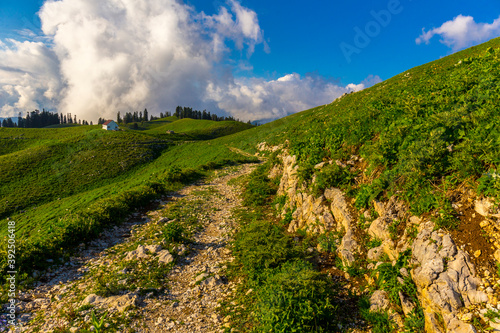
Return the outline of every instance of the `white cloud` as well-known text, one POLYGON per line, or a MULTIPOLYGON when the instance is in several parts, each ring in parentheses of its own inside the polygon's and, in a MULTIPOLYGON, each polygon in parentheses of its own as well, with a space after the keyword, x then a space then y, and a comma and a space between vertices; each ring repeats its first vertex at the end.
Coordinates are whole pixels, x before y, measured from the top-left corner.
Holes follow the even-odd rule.
POLYGON ((439 27, 432 29, 426 32, 423 28, 421 35, 416 40, 417 44, 425 43, 428 44, 433 36, 440 35, 442 38, 440 42, 451 48, 455 51, 481 43, 495 37, 500 36, 500 17, 494 20, 491 24, 485 23, 476 23, 473 17, 460 15, 451 20, 444 23, 439 27))
POLYGON ((246 120, 273 119, 281 117, 317 106, 329 103, 344 93, 361 90, 382 81, 379 77, 371 75, 359 85, 351 84, 344 86, 328 81, 320 77, 310 75, 303 77, 296 73, 292 73, 274 80, 267 81, 259 78, 245 79, 239 79, 229 84, 220 87, 213 83, 208 86, 207 93, 207 98, 216 102, 219 108, 230 111, 235 117, 246 120))
MULTIPOLYGON (((20 111, 28 111, 43 107, 75 115, 82 119, 95 121, 99 117, 114 118, 117 111, 135 111, 147 107, 151 114, 174 109, 178 104, 200 109, 207 108, 212 112, 230 114, 243 120, 268 118, 275 118, 330 102, 345 92, 362 89, 374 83, 369 81, 356 85, 341 86, 317 76, 301 77, 297 74, 290 74, 276 80, 267 80, 259 78, 235 78, 234 74, 244 70, 249 77, 252 70, 249 58, 257 45, 262 45, 265 52, 269 51, 256 13, 234 0, 229 0, 213 15, 208 15, 177 0, 47 0, 39 11, 43 35, 26 42, 10 40, 0 42, 0 116, 15 116, 20 111), (229 45, 235 45, 240 52, 232 52, 229 45), (238 53, 242 59, 231 59, 238 53)), ((27 30, 25 36, 32 35, 27 30)), ((377 77, 370 80, 381 80, 377 77)))

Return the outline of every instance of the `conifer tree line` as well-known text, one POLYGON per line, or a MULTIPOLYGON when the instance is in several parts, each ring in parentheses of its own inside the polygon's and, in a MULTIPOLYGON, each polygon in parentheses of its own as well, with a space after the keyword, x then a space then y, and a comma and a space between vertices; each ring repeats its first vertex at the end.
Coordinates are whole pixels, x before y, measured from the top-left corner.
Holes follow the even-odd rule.
MULTIPOLYGON (((197 110, 192 110, 194 108, 177 106, 174 114, 178 119, 182 119, 186 118, 207 120, 218 121, 241 121, 238 119, 236 119, 230 116, 228 117, 220 117, 205 110, 201 111, 197 110)), ((160 112, 159 117, 154 116, 150 115, 148 120, 148 112, 146 108, 143 112, 126 112, 123 118, 120 112, 117 113, 117 123, 122 123, 126 124, 139 122, 146 121, 150 121, 165 118, 173 115, 169 112, 160 112)), ((99 124, 103 123, 107 120, 99 118, 99 124)))
MULTIPOLYGON (((126 112, 123 118, 122 119, 121 114, 119 111, 117 114, 117 123, 122 123, 126 124, 135 122, 139 122, 157 119, 159 119, 152 116, 149 120, 148 117, 148 112, 146 108, 143 112, 136 111, 132 113, 133 112, 126 112)), ((103 119, 99 118, 99 124, 106 122, 106 119, 103 119)))
MULTIPOLYGON (((9 127, 32 128, 42 128, 48 126, 60 124, 72 124, 89 125, 89 121, 78 119, 77 120, 77 116, 70 113, 66 115, 51 112, 44 109, 42 111, 36 110, 28 112, 25 118, 22 117, 21 113, 19 113, 17 124, 13 122, 11 118, 3 119, 2 124, 1 122, 2 127, 9 127)), ((91 120, 90 125, 93 125, 91 120)))
POLYGON ((176 110, 174 115, 179 119, 187 118, 196 119, 210 120, 217 121, 239 121, 239 119, 235 119, 231 116, 227 117, 219 117, 218 115, 209 113, 205 110, 201 111, 195 110, 189 107, 185 107, 177 106, 176 110))

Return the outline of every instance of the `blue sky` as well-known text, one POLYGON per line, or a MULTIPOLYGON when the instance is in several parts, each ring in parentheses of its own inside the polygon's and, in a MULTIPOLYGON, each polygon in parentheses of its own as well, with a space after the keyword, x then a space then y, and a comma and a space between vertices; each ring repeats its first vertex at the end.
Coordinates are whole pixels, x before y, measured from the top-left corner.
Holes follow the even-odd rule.
POLYGON ((127 111, 144 106, 152 108, 153 113, 170 109, 180 104, 231 114, 242 119, 272 119, 331 101, 343 92, 362 89, 406 70, 500 35, 500 2, 495 0, 478 3, 469 1, 388 0, 378 1, 285 1, 243 0, 213 1, 187 0, 176 5, 174 0, 143 0, 150 8, 139 7, 124 0, 123 10, 131 20, 153 20, 175 22, 158 28, 140 26, 117 38, 121 23, 113 18, 118 12, 108 8, 115 6, 118 0, 62 0, 45 7, 41 20, 38 13, 45 2, 38 0, 20 0, 0 4, 0 68, 0 117, 38 106, 61 112, 71 109, 91 119, 97 117, 96 108, 109 117, 118 110, 127 111), (141 39, 146 38, 141 28, 152 37, 144 42, 155 47, 146 51, 148 59, 130 54, 141 48, 141 39), (101 41, 107 34, 85 33, 89 28, 102 25, 102 31, 112 31, 108 41, 101 41), (111 40, 121 44, 112 50, 109 46, 111 40), (86 53, 90 46, 100 45, 96 51, 86 53), (42 82, 40 76, 50 77, 50 83, 42 82), (24 80, 17 73, 28 75, 31 80, 24 80), (98 87, 103 80, 109 80, 109 84, 98 87), (179 59, 178 50, 182 50, 183 58, 179 59), (76 97, 87 95, 83 102, 76 97), (73 22, 72 15, 81 15, 73 22), (132 82, 128 85, 122 84, 128 79, 132 82), (138 47, 124 47, 129 43, 138 47), (95 103, 87 102, 95 96, 95 103), (126 73, 125 68, 136 68, 126 73), (42 20, 47 27, 41 29, 42 20), (191 31, 187 35, 179 30, 191 31), (29 58, 36 53, 38 59, 29 58))

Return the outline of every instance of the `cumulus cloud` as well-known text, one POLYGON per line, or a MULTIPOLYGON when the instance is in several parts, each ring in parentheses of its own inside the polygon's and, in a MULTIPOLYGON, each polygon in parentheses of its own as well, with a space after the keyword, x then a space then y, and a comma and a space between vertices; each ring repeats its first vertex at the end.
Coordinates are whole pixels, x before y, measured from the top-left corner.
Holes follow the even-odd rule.
POLYGON ((500 17, 494 20, 491 24, 487 23, 476 23, 473 17, 460 15, 451 20, 444 23, 439 27, 428 31, 422 30, 422 34, 415 40, 417 44, 425 43, 428 44, 434 35, 440 35, 442 38, 440 42, 451 48, 455 51, 481 43, 495 37, 500 36, 500 17))
MULTIPOLYGON (((297 74, 290 74, 276 80, 266 80, 259 78, 237 78, 234 74, 241 70, 251 72, 252 68, 249 59, 258 45, 269 51, 256 13, 235 0, 228 0, 212 15, 199 12, 193 7, 176 0, 46 0, 39 13, 43 35, 24 42, 12 40, 0 41, 0 116, 15 116, 20 111, 28 111, 43 107, 75 115, 82 119, 95 120, 100 117, 114 118, 117 111, 135 111, 147 107, 151 114, 174 109, 178 104, 198 108, 214 107, 213 112, 230 114, 243 120, 275 118, 329 102, 345 92, 362 89, 374 82, 369 82, 343 87, 317 76, 301 77, 297 74), (237 48, 240 59, 234 59, 235 55, 231 48, 237 48)), ((24 36, 32 36, 28 31, 24 36)))

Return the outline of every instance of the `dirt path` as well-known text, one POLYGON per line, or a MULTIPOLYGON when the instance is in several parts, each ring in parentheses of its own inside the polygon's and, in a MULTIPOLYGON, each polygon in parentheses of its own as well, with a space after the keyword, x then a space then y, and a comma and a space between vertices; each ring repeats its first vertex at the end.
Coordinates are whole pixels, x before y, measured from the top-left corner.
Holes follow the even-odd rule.
POLYGON ((243 165, 217 171, 213 179, 205 183, 189 186, 160 202, 158 207, 143 214, 134 213, 126 223, 103 233, 101 237, 62 267, 41 277, 41 282, 33 289, 21 294, 18 314, 21 324, 15 332, 84 332, 91 329, 102 319, 104 332, 224 332, 225 319, 219 317, 217 310, 221 301, 232 292, 234 286, 225 279, 225 263, 232 260, 228 245, 234 230, 233 208, 240 206, 239 187, 227 184, 230 180, 249 173, 257 165, 243 165), (194 229, 190 241, 165 242, 167 235, 177 236, 174 226, 194 229))

